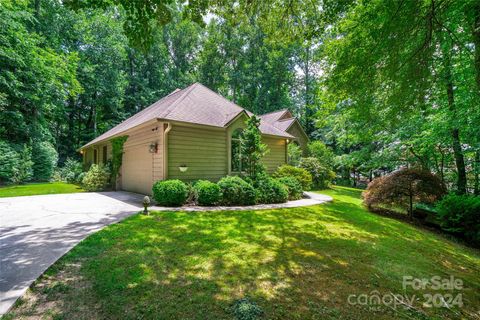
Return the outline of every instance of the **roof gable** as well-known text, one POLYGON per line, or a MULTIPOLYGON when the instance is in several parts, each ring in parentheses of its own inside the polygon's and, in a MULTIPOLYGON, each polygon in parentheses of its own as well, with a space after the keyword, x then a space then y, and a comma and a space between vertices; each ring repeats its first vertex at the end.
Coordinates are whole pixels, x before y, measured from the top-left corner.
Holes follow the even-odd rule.
MULTIPOLYGON (((81 148, 83 148, 111 138, 120 135, 126 131, 150 121, 159 120, 167 120, 219 127, 226 127, 235 118, 244 111, 248 116, 252 116, 249 112, 227 99, 199 83, 195 83, 181 90, 177 89, 168 95, 159 100, 88 143, 81 148)), ((261 132, 265 134, 279 136, 286 138, 291 138, 292 136, 286 132, 278 129, 268 123, 261 122, 260 128, 261 132)))

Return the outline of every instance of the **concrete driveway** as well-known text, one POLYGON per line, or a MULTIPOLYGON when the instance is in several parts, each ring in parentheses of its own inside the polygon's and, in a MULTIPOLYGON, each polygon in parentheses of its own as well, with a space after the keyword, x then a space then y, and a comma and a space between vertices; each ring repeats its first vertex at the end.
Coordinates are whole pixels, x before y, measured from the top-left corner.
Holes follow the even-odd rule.
POLYGON ((142 195, 125 192, 105 192, 103 193, 86 193, 0 198, 0 316, 7 312, 18 297, 22 296, 31 283, 43 273, 47 268, 84 238, 105 226, 111 224, 137 212, 141 209, 142 195))

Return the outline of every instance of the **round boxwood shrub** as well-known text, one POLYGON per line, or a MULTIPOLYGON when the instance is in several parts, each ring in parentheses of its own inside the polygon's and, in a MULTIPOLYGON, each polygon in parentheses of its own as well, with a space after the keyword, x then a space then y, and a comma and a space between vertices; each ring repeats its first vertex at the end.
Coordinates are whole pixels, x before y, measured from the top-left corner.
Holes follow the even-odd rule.
POLYGON ((239 177, 235 176, 228 176, 221 179, 218 183, 222 193, 222 203, 226 205, 250 205, 255 204, 256 200, 256 194, 255 190, 252 185, 248 183, 239 177))
POLYGON ((278 178, 285 177, 293 177, 295 178, 301 183, 303 190, 310 190, 310 189, 312 185, 312 176, 307 170, 289 165, 281 165, 274 174, 274 177, 278 178))
POLYGON ((208 206, 217 204, 221 199, 222 195, 220 187, 217 184, 207 180, 199 180, 194 186, 195 196, 198 202, 198 204, 208 206))
POLYGON ((257 182, 258 187, 257 188, 257 192, 258 202, 267 204, 270 203, 285 203, 288 199, 288 188, 278 180, 268 177, 269 178, 262 179, 257 182))
POLYGON ((283 177, 278 179, 279 183, 280 182, 287 187, 288 191, 288 196, 289 200, 297 200, 302 198, 303 192, 302 186, 298 180, 293 177, 283 177))
POLYGON ((177 179, 170 180, 158 181, 153 185, 152 191, 153 193, 153 197, 158 204, 164 206, 179 206, 183 205, 186 201, 188 197, 188 189, 187 185, 183 182, 177 179))
POLYGON ((82 183, 83 188, 88 191, 101 191, 105 189, 108 185, 110 177, 110 172, 106 166, 93 164, 85 175, 83 176, 82 183))

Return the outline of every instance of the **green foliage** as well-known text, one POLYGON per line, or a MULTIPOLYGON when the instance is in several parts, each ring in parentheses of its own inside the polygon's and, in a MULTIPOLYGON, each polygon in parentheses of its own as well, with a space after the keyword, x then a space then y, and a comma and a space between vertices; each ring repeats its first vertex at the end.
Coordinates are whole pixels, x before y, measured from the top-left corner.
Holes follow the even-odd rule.
POLYGON ((87 191, 101 191, 105 190, 108 186, 110 178, 110 172, 107 167, 101 165, 93 164, 88 171, 84 176, 82 180, 82 187, 87 191))
POLYGON ((260 119, 253 114, 246 122, 246 128, 242 131, 240 143, 241 153, 245 158, 243 163, 245 164, 244 170, 249 178, 255 180, 257 176, 262 175, 265 171, 265 166, 261 162, 261 160, 267 151, 267 146, 261 142, 261 133, 259 127, 260 123, 260 119))
POLYGON ((300 167, 306 170, 310 173, 312 177, 313 187, 316 189, 323 189, 327 188, 335 177, 335 173, 331 170, 322 165, 318 159, 311 157, 306 158, 302 158, 300 163, 300 167))
POLYGON ((0 182, 7 182, 12 181, 15 172, 15 168, 19 165, 19 156, 11 146, 6 142, 0 140, 0 182))
POLYGON ((436 204, 436 208, 441 226, 445 231, 450 232, 462 237, 476 245, 480 245, 480 196, 464 195, 458 195, 451 192, 436 204))
POLYGON ((303 190, 310 190, 312 186, 312 175, 306 170, 302 168, 290 166, 291 165, 281 165, 274 174, 274 177, 278 178, 287 177, 292 177, 298 180, 302 186, 303 190))
POLYGON ((297 200, 302 198, 303 193, 303 189, 301 183, 295 178, 290 176, 286 176, 286 177, 279 178, 278 181, 286 186, 288 190, 288 199, 291 200, 297 200))
POLYGON ((378 210, 387 207, 393 207, 397 206, 405 209, 411 215, 413 215, 413 207, 415 203, 421 203, 432 204, 443 196, 446 191, 445 187, 438 177, 434 175, 429 171, 417 168, 405 168, 396 171, 388 175, 374 179, 363 194, 364 202, 368 209, 372 211, 378 210))
POLYGON ((283 203, 287 201, 289 195, 288 188, 282 183, 278 180, 267 176, 265 176, 257 180, 256 188, 257 194, 257 203, 263 203, 267 204, 272 203, 283 203))
POLYGON ((256 200, 256 193, 254 187, 250 184, 244 180, 239 177, 235 176, 228 176, 221 179, 218 183, 222 193, 222 203, 226 205, 251 205, 255 204, 256 200))
POLYGON ((302 150, 300 146, 294 143, 289 143, 287 147, 288 160, 288 164, 294 166, 298 166, 300 162, 300 160, 302 156, 302 150))
POLYGON ((333 151, 322 142, 317 140, 318 141, 313 141, 308 144, 308 153, 309 157, 313 157, 319 160, 320 164, 325 167, 328 168, 332 168, 334 163, 334 155, 333 151))
POLYGON ((111 141, 112 149, 112 156, 111 160, 112 172, 111 179, 112 187, 115 191, 116 187, 116 183, 118 178, 119 171, 122 164, 123 154, 123 146, 126 141, 128 138, 128 136, 120 136, 122 137, 117 137, 112 139, 111 141))
POLYGON ((76 160, 69 158, 65 161, 65 162, 63 167, 58 169, 57 174, 58 172, 58 180, 70 183, 76 183, 78 184, 82 182, 83 176, 83 168, 82 163, 76 160))
POLYGON ((235 301, 232 307, 233 314, 236 320, 254 320, 261 319, 264 313, 262 309, 253 301, 249 297, 243 298, 235 301))
POLYGON ((211 206, 209 205, 214 205, 220 202, 222 198, 221 188, 215 183, 205 180, 200 180, 195 183, 194 188, 196 196, 195 197, 200 205, 211 206))
POLYGON ((55 149, 51 143, 43 141, 44 142, 34 142, 32 148, 33 170, 33 178, 38 181, 45 181, 49 180, 52 176, 58 160, 58 155, 55 149))
POLYGON ((25 144, 22 149, 18 154, 19 161, 17 165, 14 169, 14 173, 12 177, 12 182, 17 184, 29 181, 33 175, 33 165, 31 148, 25 144))
POLYGON ((168 180, 158 181, 154 184, 152 189, 153 197, 158 204, 164 206, 179 206, 184 205, 189 195, 189 189, 187 185, 183 182, 177 179, 168 180))

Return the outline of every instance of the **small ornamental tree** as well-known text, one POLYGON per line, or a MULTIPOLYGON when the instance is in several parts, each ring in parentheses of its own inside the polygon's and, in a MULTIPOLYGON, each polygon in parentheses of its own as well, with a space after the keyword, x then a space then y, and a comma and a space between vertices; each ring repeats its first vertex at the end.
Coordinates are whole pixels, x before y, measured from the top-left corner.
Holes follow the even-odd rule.
POLYGON ((406 168, 394 172, 389 175, 381 177, 375 179, 368 185, 367 190, 363 193, 364 203, 369 210, 373 211, 382 205, 387 206, 399 206, 406 209, 412 218, 413 207, 414 203, 428 203, 432 204, 443 196, 446 192, 446 188, 439 178, 427 170, 415 168, 406 168))
POLYGON ((261 133, 259 128, 260 124, 260 119, 254 115, 246 121, 246 128, 242 132, 240 147, 242 156, 245 157, 245 171, 247 176, 254 181, 261 174, 265 172, 265 168, 261 161, 262 157, 266 154, 267 150, 267 146, 261 142, 261 133))

